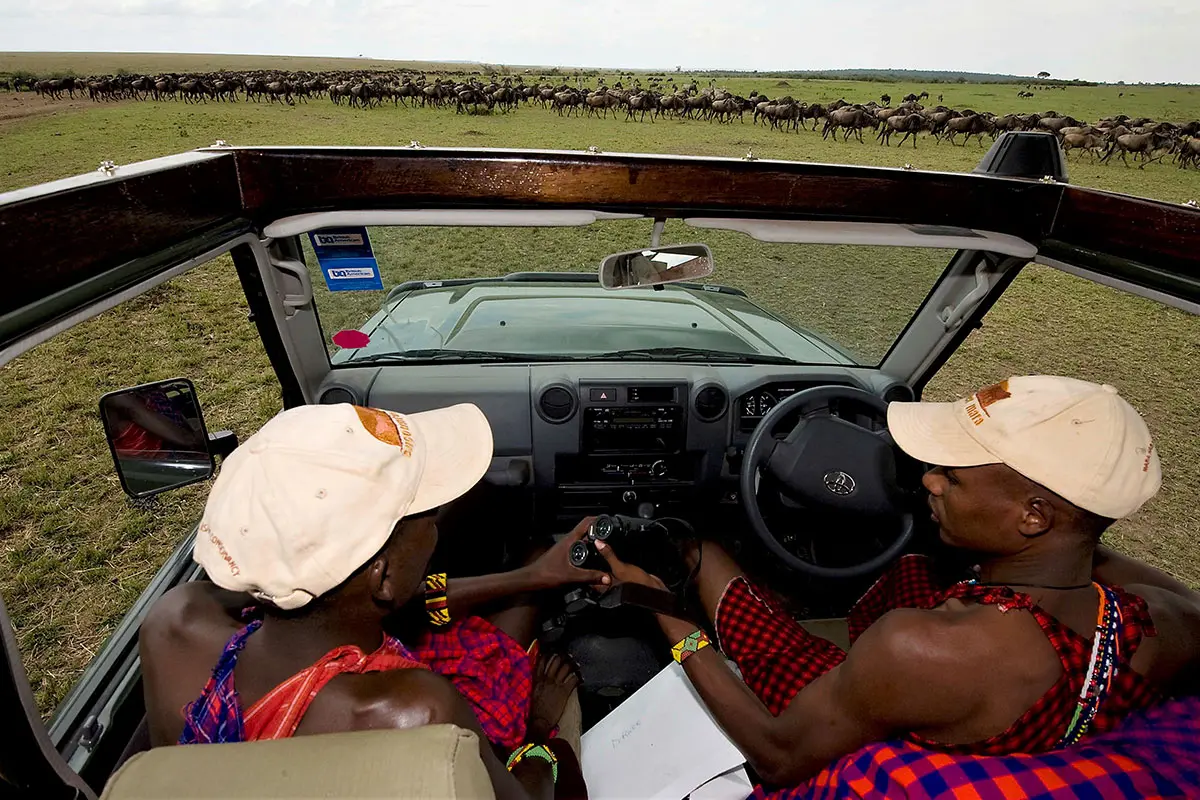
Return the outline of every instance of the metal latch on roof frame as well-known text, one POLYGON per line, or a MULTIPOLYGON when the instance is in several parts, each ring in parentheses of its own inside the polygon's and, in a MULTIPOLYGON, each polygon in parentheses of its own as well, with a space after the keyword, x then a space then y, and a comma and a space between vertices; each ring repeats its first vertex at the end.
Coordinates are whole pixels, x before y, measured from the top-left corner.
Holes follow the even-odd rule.
POLYGON ((938 315, 939 319, 943 322, 946 331, 950 331, 958 327, 962 322, 983 300, 987 295, 991 287, 987 276, 989 264, 986 259, 981 259, 975 270, 975 287, 959 301, 955 307, 946 306, 938 315))

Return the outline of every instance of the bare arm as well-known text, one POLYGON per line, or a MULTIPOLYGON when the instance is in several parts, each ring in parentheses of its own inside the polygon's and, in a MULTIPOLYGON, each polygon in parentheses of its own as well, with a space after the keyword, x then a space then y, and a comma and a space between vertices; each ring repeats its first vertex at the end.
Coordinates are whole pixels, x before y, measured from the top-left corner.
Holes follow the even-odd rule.
POLYGON ((1133 658, 1132 667, 1175 695, 1191 695, 1200 693, 1200 595, 1178 580, 1138 560, 1101 546, 1097 548, 1094 558, 1093 578, 1102 583, 1117 585, 1146 600, 1158 635, 1145 647, 1139 647, 1133 658))
POLYGON ((196 650, 196 641, 225 640, 240 627, 239 612, 251 601, 247 595, 224 590, 207 581, 194 581, 171 589, 151 607, 139 630, 139 645, 147 716, 152 746, 175 744, 179 739, 183 724, 182 708, 198 697, 208 677, 210 667, 196 667, 207 658, 196 650))
POLYGON ((568 554, 572 544, 585 536, 594 518, 584 520, 532 564, 507 572, 464 578, 452 578, 447 583, 447 599, 451 618, 461 618, 479 606, 510 596, 572 584, 590 583, 600 585, 609 583, 610 579, 605 572, 580 569, 570 564, 568 554))
POLYGON ((1098 546, 1093 559, 1093 578, 1099 582, 1125 587, 1134 586, 1150 586, 1158 588, 1192 601, 1200 608, 1200 595, 1178 580, 1161 571, 1142 562, 1103 546, 1098 546))
MULTIPOLYGON (((956 648, 947 652, 940 621, 923 612, 892 612, 868 629, 849 652, 846 661, 802 689, 778 717, 772 715, 746 685, 733 674, 713 647, 706 648, 684 661, 684 670, 711 712, 765 781, 777 786, 793 786, 813 777, 831 762, 866 745, 905 732, 951 724, 975 712, 978 691, 953 675, 956 648)), ((674 618, 660 617, 660 625, 672 643, 691 632, 696 626, 674 618)))
MULTIPOLYGON (((812 777, 831 762, 870 743, 907 731, 924 732, 950 726, 974 714, 982 701, 979 680, 969 660, 979 656, 979 639, 939 613, 906 609, 887 613, 858 638, 843 663, 801 689, 780 716, 775 716, 727 666, 714 647, 703 648, 684 661, 684 670, 714 717, 768 784, 792 787, 812 777)), ((635 566, 622 563, 608 547, 599 548, 617 580, 661 587, 661 581, 635 566)), ((675 643, 696 629, 695 624, 659 614, 658 621, 668 641, 675 643)))

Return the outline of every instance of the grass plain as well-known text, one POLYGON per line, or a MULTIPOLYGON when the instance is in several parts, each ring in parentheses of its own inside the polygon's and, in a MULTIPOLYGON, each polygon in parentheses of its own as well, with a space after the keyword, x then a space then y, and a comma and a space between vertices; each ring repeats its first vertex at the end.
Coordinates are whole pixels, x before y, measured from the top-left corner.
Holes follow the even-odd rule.
MULTIPOLYGON (((249 434, 280 408, 277 388, 228 259, 220 259, 58 336, 0 369, 0 583, 42 711, 49 714, 167 555, 198 518, 207 489, 196 486, 145 501, 128 501, 114 476, 95 406, 101 393, 178 374, 195 379, 210 428, 249 434)), ((556 148, 741 157, 751 150, 757 157, 958 171, 971 170, 985 151, 976 145, 957 147, 922 138, 915 149, 823 140, 816 132, 781 133, 751 124, 568 118, 532 106, 507 115, 467 116, 444 110, 393 107, 359 111, 318 100, 292 107, 254 103, 190 105, 179 102, 47 103, 27 93, 0 93, 0 192, 92 170, 104 159, 129 163, 227 140, 233 144, 402 145, 556 148)), ((1142 410, 1158 437, 1165 470, 1165 489, 1144 510, 1108 534, 1115 545, 1200 586, 1200 444, 1195 435, 1194 399, 1200 366, 1200 319, 1045 268, 1028 267, 931 385, 926 397, 943 400, 1014 373, 1052 372, 1112 382, 1142 410)), ((717 81, 736 93, 792 94, 805 101, 856 101, 926 89, 949 105, 999 112, 1055 110, 1088 119, 1119 112, 1181 121, 1200 117, 1200 88, 1103 85, 1038 91, 1034 99, 1017 99, 1017 84, 903 85, 758 77, 717 81)), ((876 343, 852 314, 864 290, 807 269, 789 278, 789 265, 734 254, 718 279, 763 292, 768 307, 802 309, 832 333, 876 343)), ((0 71, 71 71, 78 74, 259 68, 308 69, 359 68, 357 64, 301 64, 294 59, 246 56, 163 56, 155 54, 0 54, 0 71)), ((479 240, 467 234, 456 238, 395 238, 383 250, 389 281, 510 271, 500 258, 479 259, 479 240)), ((1177 202, 1200 197, 1200 172, 1158 163, 1140 169, 1070 160, 1071 182, 1177 202)), ((539 242, 494 238, 496 252, 522 260, 521 269, 587 269, 596 252, 626 249, 627 237, 587 231, 541 232, 539 242)), ((891 314, 926 276, 916 270, 879 290, 891 314)), ((37 265, 3 263, 4 270, 37 269, 37 265)))

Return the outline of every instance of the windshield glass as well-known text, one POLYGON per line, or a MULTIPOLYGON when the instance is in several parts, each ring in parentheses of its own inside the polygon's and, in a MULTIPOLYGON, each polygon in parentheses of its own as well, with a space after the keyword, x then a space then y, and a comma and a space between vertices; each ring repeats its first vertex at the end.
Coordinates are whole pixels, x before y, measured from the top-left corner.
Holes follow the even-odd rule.
POLYGON ((703 281, 610 291, 599 286, 596 269, 606 255, 650 245, 651 220, 600 221, 584 227, 533 228, 396 226, 367 228, 370 252, 349 229, 322 231, 302 238, 324 336, 333 365, 399 360, 563 360, 599 358, 724 360, 874 366, 879 363, 954 256, 948 249, 765 243, 738 232, 693 228, 678 220, 668 221, 661 244, 703 243, 712 248, 715 272, 703 281), (378 277, 370 270, 372 256, 378 264, 378 277), (318 264, 313 240, 322 253, 318 264))

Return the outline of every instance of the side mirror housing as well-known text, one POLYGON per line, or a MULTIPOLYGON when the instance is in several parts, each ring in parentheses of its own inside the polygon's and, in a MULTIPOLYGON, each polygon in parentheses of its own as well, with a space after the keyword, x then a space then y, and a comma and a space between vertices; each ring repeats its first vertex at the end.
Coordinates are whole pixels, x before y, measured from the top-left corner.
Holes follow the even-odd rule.
MULTIPOLYGON (((124 389, 106 394, 100 399, 100 412, 106 435, 122 487, 131 497, 142 498, 209 479, 215 472, 215 457, 192 382, 181 377, 124 389)), ((229 436, 236 447, 236 437, 217 434, 213 438, 223 452, 230 452, 229 436)))
POLYGON ((714 268, 711 249, 702 244, 685 244, 617 253, 606 257, 601 263, 599 272, 601 285, 606 289, 618 289, 651 286, 703 278, 712 274, 714 268))

